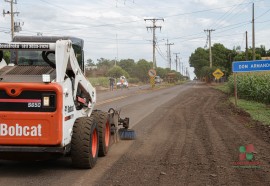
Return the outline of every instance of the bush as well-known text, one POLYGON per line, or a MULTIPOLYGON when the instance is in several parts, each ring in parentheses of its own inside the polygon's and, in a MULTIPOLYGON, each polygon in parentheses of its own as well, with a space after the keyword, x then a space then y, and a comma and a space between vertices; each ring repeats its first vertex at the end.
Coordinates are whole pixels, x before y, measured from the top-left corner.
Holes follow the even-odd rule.
POLYGON ((111 77, 118 78, 121 76, 126 76, 124 77, 129 78, 129 74, 119 66, 115 66, 109 70, 107 74, 107 76, 111 77))
POLYGON ((109 87, 109 78, 107 77, 100 77, 96 78, 88 78, 90 82, 92 85, 92 86, 97 87, 95 86, 109 87))
POLYGON ((138 78, 129 78, 128 81, 130 83, 139 83, 140 82, 138 78))

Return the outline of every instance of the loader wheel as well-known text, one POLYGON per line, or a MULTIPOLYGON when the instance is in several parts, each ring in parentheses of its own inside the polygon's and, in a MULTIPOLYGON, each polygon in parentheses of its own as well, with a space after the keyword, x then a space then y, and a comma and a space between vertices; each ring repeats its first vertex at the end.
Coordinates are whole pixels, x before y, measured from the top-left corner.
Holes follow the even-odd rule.
POLYGON ((109 149, 111 134, 110 124, 108 118, 108 114, 105 112, 98 110, 94 110, 93 113, 94 118, 98 125, 99 139, 99 151, 98 155, 101 157, 106 155, 108 153, 109 149))
POLYGON ((98 130, 96 122, 95 122, 93 117, 83 117, 77 119, 73 127, 73 132, 71 144, 71 155, 72 163, 73 167, 80 168, 92 168, 95 166, 98 156, 98 130))

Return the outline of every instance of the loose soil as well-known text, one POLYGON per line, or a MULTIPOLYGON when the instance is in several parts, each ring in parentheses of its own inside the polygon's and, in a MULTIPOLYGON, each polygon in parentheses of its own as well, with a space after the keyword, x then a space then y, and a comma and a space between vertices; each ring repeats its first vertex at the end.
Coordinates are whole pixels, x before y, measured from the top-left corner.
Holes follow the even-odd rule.
POLYGON ((132 144, 125 155, 120 158, 104 175, 101 179, 96 182, 96 185, 270 185, 270 127, 264 126, 260 123, 251 120, 248 114, 234 107, 228 100, 225 94, 206 85, 196 85, 180 94, 174 99, 167 103, 161 106, 135 126, 137 134, 137 138, 132 144), (233 163, 240 162, 239 157, 239 147, 248 145, 253 144, 255 148, 253 156, 252 162, 259 162, 259 166, 255 167, 233 167, 233 163))

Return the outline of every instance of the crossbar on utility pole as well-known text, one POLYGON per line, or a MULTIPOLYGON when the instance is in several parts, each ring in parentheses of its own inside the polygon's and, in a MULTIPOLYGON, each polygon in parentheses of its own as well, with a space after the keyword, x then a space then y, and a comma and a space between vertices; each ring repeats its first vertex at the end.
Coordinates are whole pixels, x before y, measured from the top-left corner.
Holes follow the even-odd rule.
POLYGON ((154 26, 149 26, 145 27, 148 29, 146 30, 151 29, 153 30, 153 69, 157 68, 156 67, 155 51, 156 43, 155 29, 158 28, 161 30, 161 26, 157 26, 156 23, 158 20, 160 20, 164 21, 163 17, 162 19, 159 19, 154 18, 152 19, 144 19, 144 21, 152 21, 153 25, 154 26))
POLYGON ((164 45, 167 45, 167 55, 170 71, 171 69, 171 53, 170 46, 175 44, 173 43, 169 43, 167 38, 167 43, 164 45))
POLYGON ((211 43, 211 32, 216 30, 213 29, 206 29, 208 30, 203 30, 208 33, 209 41, 209 54, 210 68, 212 68, 212 58, 211 43))
POLYGON ((4 9, 3 14, 4 17, 6 14, 10 14, 11 18, 11 41, 13 40, 14 36, 14 15, 17 14, 18 16, 19 12, 14 12, 13 9, 13 4, 14 4, 18 3, 15 1, 14 3, 14 0, 6 0, 4 1, 10 3, 11 9, 10 13, 8 10, 6 13, 4 9))

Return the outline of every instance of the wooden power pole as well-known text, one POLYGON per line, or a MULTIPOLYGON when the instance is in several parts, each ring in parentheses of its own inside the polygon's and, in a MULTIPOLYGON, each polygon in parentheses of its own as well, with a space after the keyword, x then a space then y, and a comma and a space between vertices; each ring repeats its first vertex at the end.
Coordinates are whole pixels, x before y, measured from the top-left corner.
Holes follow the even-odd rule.
POLYGON ((209 41, 209 54, 210 68, 212 68, 212 58, 211 43, 211 32, 216 30, 210 29, 206 29, 208 30, 203 30, 208 33, 209 41))
POLYGON ((154 26, 147 26, 147 30, 150 29, 154 30, 153 31, 153 69, 157 68, 156 67, 155 51, 156 42, 155 29, 158 28, 161 30, 161 26, 157 26, 156 23, 158 20, 160 20, 164 21, 164 19, 159 19, 154 18, 152 19, 144 19, 144 21, 152 21, 153 25, 154 26))

